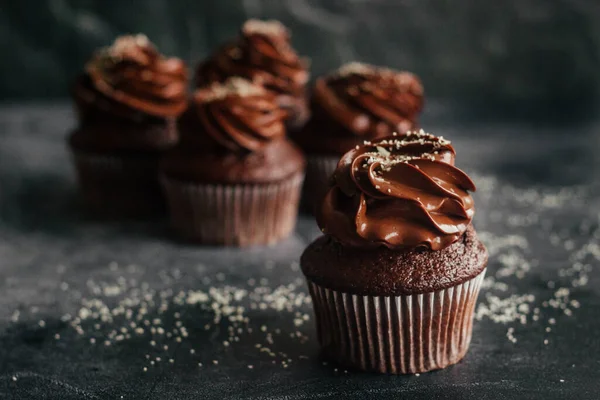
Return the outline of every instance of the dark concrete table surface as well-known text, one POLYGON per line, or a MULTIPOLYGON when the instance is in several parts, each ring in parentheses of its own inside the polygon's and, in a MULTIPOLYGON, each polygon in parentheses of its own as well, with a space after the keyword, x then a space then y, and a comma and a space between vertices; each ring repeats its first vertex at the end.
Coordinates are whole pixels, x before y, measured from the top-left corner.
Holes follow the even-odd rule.
POLYGON ((442 107, 431 107, 422 124, 432 132, 452 139, 458 152, 457 165, 471 174, 477 184, 475 225, 491 254, 487 278, 478 305, 471 348, 464 361, 445 370, 413 376, 381 376, 344 370, 319 358, 311 307, 297 262, 304 247, 319 233, 313 220, 303 216, 294 235, 276 246, 241 250, 189 246, 172 239, 165 220, 113 223, 90 222, 79 210, 74 179, 63 137, 74 124, 68 105, 56 104, 0 107, 0 398, 12 399, 359 399, 416 398, 431 399, 600 399, 600 200, 597 126, 559 128, 540 125, 465 123, 442 107))

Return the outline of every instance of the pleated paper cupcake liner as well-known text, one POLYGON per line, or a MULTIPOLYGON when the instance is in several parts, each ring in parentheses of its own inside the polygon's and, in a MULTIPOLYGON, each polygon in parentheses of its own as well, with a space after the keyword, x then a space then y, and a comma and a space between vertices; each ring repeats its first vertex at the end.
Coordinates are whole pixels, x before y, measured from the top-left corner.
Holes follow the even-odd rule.
POLYGON ((303 187, 302 196, 302 211, 308 213, 315 214, 319 206, 329 187, 329 180, 336 168, 340 158, 336 156, 308 155, 307 158, 306 179, 303 187))
POLYGON ((199 184, 176 181, 165 176, 161 177, 170 210, 172 226, 181 236, 189 240, 205 244, 242 246, 271 244, 288 236, 293 230, 296 224, 301 186, 305 175, 301 173, 281 182, 264 184, 241 184, 231 185, 199 184))
POLYGON ((476 277, 462 284, 443 290, 428 293, 402 296, 360 296, 331 290, 309 281, 309 289, 315 309, 318 338, 325 355, 347 367, 390 374, 403 374, 420 373, 447 367, 460 361, 467 352, 471 340, 474 308, 485 273, 485 269, 476 277))
POLYGON ((132 157, 116 155, 93 154, 77 151, 73 151, 73 158, 77 173, 80 190, 85 204, 88 210, 98 216, 121 217, 139 217, 159 214, 164 212, 164 202, 158 179, 158 156, 148 155, 149 156, 132 157))

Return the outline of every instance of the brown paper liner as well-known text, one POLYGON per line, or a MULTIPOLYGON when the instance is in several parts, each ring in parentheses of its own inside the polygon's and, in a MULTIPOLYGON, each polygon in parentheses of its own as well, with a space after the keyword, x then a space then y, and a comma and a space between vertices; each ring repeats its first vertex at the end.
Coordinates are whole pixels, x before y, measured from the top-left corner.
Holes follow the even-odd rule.
POLYGON ((339 292, 308 282, 315 312, 318 338, 325 355, 346 366, 363 370, 394 374, 420 373, 443 368, 456 363, 464 357, 471 341, 474 307, 485 274, 485 270, 476 277, 462 284, 443 290, 422 294, 399 296, 362 296, 339 292))
POLYGON ((329 187, 329 180, 336 168, 339 161, 340 157, 328 155, 329 156, 319 155, 307 155, 306 179, 303 187, 302 196, 302 211, 308 213, 315 214, 329 187))
POLYGON ((87 209, 97 217, 138 217, 161 214, 165 211, 164 202, 158 179, 158 156, 153 154, 138 156, 102 155, 92 154, 74 150, 73 157, 82 196, 87 209))
POLYGON ((177 181, 161 175, 161 181, 166 194, 171 216, 172 227, 185 239, 204 244, 244 246, 273 243, 288 236, 294 228, 297 218, 300 190, 304 177, 302 172, 281 182, 262 184, 241 184, 231 185, 197 184, 177 181))

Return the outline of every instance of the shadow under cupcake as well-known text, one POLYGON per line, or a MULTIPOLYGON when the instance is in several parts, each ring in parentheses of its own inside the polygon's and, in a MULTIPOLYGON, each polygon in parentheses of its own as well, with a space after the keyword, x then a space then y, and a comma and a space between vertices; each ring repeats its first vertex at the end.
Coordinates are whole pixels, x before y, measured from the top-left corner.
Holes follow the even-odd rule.
POLYGON ((278 106, 275 95, 261 86, 239 77, 233 77, 222 84, 216 83, 194 93, 189 108, 179 120, 180 144, 166 154, 161 163, 161 179, 167 199, 173 228, 183 238, 202 244, 242 246, 271 244, 288 236, 295 228, 301 187, 304 177, 305 160, 300 151, 286 138, 284 122, 288 114, 278 106))
POLYGON ((474 308, 485 272, 488 256, 471 223, 474 212, 474 204, 469 192, 476 190, 474 184, 466 174, 454 167, 454 150, 448 141, 421 131, 392 136, 361 145, 345 154, 339 162, 317 217, 324 235, 310 244, 301 257, 301 268, 307 279, 314 307, 319 341, 326 356, 346 366, 364 370, 395 374, 419 373, 446 367, 461 360, 467 352, 471 339, 474 308))

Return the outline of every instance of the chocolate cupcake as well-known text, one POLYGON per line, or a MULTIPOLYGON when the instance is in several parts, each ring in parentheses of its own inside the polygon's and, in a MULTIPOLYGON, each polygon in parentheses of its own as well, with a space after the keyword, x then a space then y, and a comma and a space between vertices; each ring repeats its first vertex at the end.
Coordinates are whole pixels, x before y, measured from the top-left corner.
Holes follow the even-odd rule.
POLYGON ((234 76, 243 77, 263 86, 268 90, 276 95, 278 104, 288 112, 286 123, 288 130, 296 129, 304 124, 308 116, 308 110, 306 98, 306 87, 309 77, 307 61, 300 58, 290 44, 290 33, 283 24, 275 20, 264 21, 258 20, 248 20, 241 28, 240 36, 233 42, 222 47, 198 67, 195 80, 198 87, 209 85, 214 82, 223 82, 228 78, 234 76))
POLYGON ((177 143, 176 119, 187 107, 187 71, 183 62, 175 58, 164 58, 144 35, 119 37, 112 45, 97 52, 85 67, 85 72, 75 83, 73 91, 79 125, 69 138, 69 144, 74 156, 81 191, 87 207, 96 214, 116 216, 140 216, 156 213, 164 208, 158 177, 158 164, 161 153, 177 143))
POLYGON ((417 118, 423 106, 423 88, 418 78, 414 74, 354 62, 343 66, 332 74, 317 80, 311 98, 311 118, 302 130, 292 135, 292 139, 299 144, 307 156, 308 165, 305 186, 303 192, 303 202, 308 212, 312 211, 322 198, 327 190, 328 180, 335 168, 340 157, 347 151, 366 140, 372 140, 390 135, 394 132, 402 133, 413 129, 418 125, 417 118))
POLYGON ((305 161, 300 151, 286 138, 284 122, 287 115, 277 104, 276 95, 261 86, 239 77, 232 77, 223 84, 215 84, 195 92, 189 108, 180 119, 181 143, 167 153, 161 164, 162 181, 168 201, 173 228, 183 237, 202 244, 232 245, 243 246, 273 243, 289 235, 295 226, 301 186, 304 178, 305 161))
POLYGON ((471 338, 474 307, 484 275, 488 256, 471 223, 475 206, 469 192, 475 190, 474 184, 465 173, 454 167, 454 150, 448 141, 420 131, 387 137, 358 146, 344 155, 337 167, 317 218, 324 235, 308 246, 301 258, 301 268, 307 279, 314 307, 319 340, 325 354, 344 365, 360 369, 394 374, 417 373, 443 368, 460 361, 467 352, 471 338))

